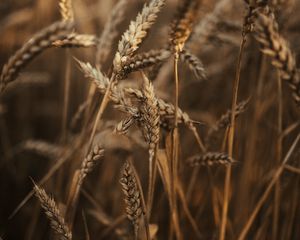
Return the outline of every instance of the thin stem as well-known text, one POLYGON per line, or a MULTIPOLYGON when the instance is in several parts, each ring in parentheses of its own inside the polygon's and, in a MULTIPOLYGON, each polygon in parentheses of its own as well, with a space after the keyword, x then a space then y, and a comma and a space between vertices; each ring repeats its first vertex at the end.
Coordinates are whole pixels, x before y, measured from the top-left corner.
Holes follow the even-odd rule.
POLYGON ((238 240, 244 240, 246 236, 259 211, 268 197, 273 187, 282 173, 285 168, 285 166, 291 155, 296 147, 298 143, 300 138, 300 134, 298 134, 298 135, 294 141, 288 152, 285 157, 282 163, 278 168, 274 174, 271 181, 257 203, 256 206, 253 211, 245 225, 240 234, 238 238, 238 240))
POLYGON ((70 56, 69 58, 70 52, 68 48, 66 51, 66 70, 65 74, 64 91, 64 100, 63 104, 62 123, 62 141, 65 142, 67 133, 67 123, 68 111, 70 90, 71 74, 71 63, 70 56))
POLYGON ((297 168, 289 165, 285 165, 284 168, 289 171, 293 173, 295 173, 300 174, 300 168, 297 168))
MULTIPOLYGON (((191 176, 187 189, 186 198, 188 202, 190 198, 195 184, 199 173, 199 168, 194 168, 192 172, 191 176)), ((206 152, 206 148, 203 143, 203 142, 194 125, 192 125, 189 127, 192 132, 193 132, 194 136, 195 137, 199 147, 202 152, 204 153, 206 152)))
POLYGON ((175 186, 176 180, 177 182, 178 162, 178 121, 179 89, 178 67, 179 54, 177 51, 174 56, 174 63, 175 85, 175 109, 174 124, 174 128, 172 142, 172 151, 171 168, 170 166, 171 172, 170 176, 171 178, 171 198, 172 204, 171 217, 173 220, 174 225, 175 229, 176 238, 178 239, 182 239, 182 238, 179 227, 177 207, 177 197, 175 186))
MULTIPOLYGON (((238 93, 238 89, 240 80, 241 66, 241 62, 243 54, 244 47, 246 42, 246 37, 244 34, 240 45, 238 60, 236 73, 235 80, 233 86, 233 94, 231 112, 231 123, 229 128, 228 139, 228 153, 229 157, 232 157, 233 155, 234 133, 235 135, 235 112, 237 101, 238 93)), ((219 240, 224 240, 225 238, 226 227, 228 211, 229 199, 230 186, 231 172, 231 166, 227 166, 226 171, 225 181, 224 188, 224 196, 223 207, 221 225, 219 240)))
POLYGON ((146 234, 147 240, 150 240, 150 235, 149 224, 149 220, 148 222, 149 217, 147 216, 148 212, 146 208, 146 206, 143 193, 142 186, 139 177, 133 164, 131 160, 132 159, 128 159, 128 162, 130 165, 136 180, 138 189, 139 189, 141 200, 141 202, 144 214, 143 215, 144 225, 145 223, 146 234))
MULTIPOLYGON (((279 165, 282 157, 282 116, 283 112, 282 95, 282 84, 281 79, 279 75, 279 73, 277 73, 278 97, 277 95, 278 101, 278 114, 277 118, 278 124, 277 129, 276 160, 276 164, 279 165)), ((276 240, 277 239, 278 225, 279 217, 280 197, 280 180, 279 178, 275 185, 274 200, 274 205, 272 235, 272 239, 276 240)))
POLYGON ((110 95, 112 86, 115 84, 115 76, 114 74, 110 80, 110 81, 105 93, 98 111, 96 117, 93 127, 91 135, 89 141, 88 148, 88 152, 89 152, 92 146, 95 135, 97 128, 97 127, 105 109, 110 100, 110 95))
POLYGON ((158 145, 156 145, 155 151, 153 156, 150 156, 149 161, 149 174, 148 193, 147 203, 148 217, 148 221, 150 220, 152 207, 153 203, 154 193, 155 183, 157 168, 156 161, 157 163, 157 157, 158 145))

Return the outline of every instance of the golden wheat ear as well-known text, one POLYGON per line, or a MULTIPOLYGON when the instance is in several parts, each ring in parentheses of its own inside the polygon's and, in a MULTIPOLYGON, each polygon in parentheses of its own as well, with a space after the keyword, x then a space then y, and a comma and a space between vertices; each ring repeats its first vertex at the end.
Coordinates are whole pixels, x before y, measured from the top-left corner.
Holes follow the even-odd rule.
POLYGON ((37 198, 39 199, 41 206, 44 210, 46 215, 50 222, 51 227, 57 234, 60 240, 71 240, 72 238, 72 234, 67 226, 63 217, 55 202, 52 198, 48 196, 44 189, 35 184, 33 180, 32 179, 34 186, 34 191, 37 198))
POLYGON ((236 162, 233 158, 229 157, 228 154, 224 153, 214 152, 208 152, 202 155, 195 155, 189 158, 188 161, 188 165, 193 166, 202 166, 221 165, 228 165, 232 164, 236 162))
POLYGON ((182 51, 185 43, 188 39, 190 37, 195 20, 197 17, 198 12, 200 4, 201 3, 197 0, 183 0, 185 1, 180 1, 180 3, 178 7, 177 12, 172 23, 171 24, 171 28, 170 39, 171 43, 174 48, 175 52, 179 52, 178 53, 182 51))
POLYGON ((296 65, 296 61, 294 56, 286 40, 280 35, 278 31, 278 27, 276 21, 270 16, 259 13, 257 18, 256 27, 256 37, 257 41, 261 44, 261 51, 266 55, 271 56, 273 66, 278 69, 281 79, 286 81, 289 85, 292 91, 292 96, 294 100, 299 107, 300 103, 300 80, 298 72, 296 65))
POLYGON ((165 3, 165 0, 150 0, 149 4, 145 4, 141 12, 136 17, 135 21, 131 21, 130 25, 127 31, 123 35, 118 45, 118 49, 115 55, 113 62, 114 67, 114 71, 117 72, 121 71, 124 64, 129 58, 133 56, 134 52, 138 49, 143 40, 146 36, 148 31, 155 22, 157 15, 165 3))
POLYGON ((26 43, 24 44, 22 48, 17 51, 8 61, 4 66, 0 78, 0 88, 2 92, 6 85, 16 79, 21 69, 25 67, 31 60, 46 49, 53 45, 51 44, 58 40, 62 40, 66 38, 71 31, 74 25, 74 23, 70 21, 60 21, 56 22, 37 33, 26 43))
POLYGON ((136 178, 130 165, 127 161, 125 163, 122 170, 122 176, 120 180, 120 183, 122 187, 122 190, 124 194, 124 199, 126 207, 126 213, 127 217, 131 222, 134 228, 135 236, 137 240, 137 236, 141 218, 143 214, 145 214, 143 209, 141 195, 142 194, 139 189, 138 186, 136 178))

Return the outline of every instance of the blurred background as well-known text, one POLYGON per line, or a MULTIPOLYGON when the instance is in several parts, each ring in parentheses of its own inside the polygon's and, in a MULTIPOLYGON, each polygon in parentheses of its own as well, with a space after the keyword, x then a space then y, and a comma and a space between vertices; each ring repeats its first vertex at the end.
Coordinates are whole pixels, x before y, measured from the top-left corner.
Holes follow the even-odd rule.
MULTIPOLYGON (((16 81, 10 84, 0 97, 0 238, 5 239, 55 239, 35 197, 31 197, 15 214, 11 215, 32 189, 31 177, 37 182, 47 174, 58 161, 60 152, 70 148, 73 152, 66 161, 42 186, 56 200, 63 212, 67 193, 73 173, 84 156, 84 145, 77 148, 74 139, 80 135, 83 124, 81 120, 74 123, 74 117, 79 107, 87 98, 91 83, 80 71, 74 58, 94 65, 97 51, 96 47, 86 48, 66 48, 52 47, 37 57, 24 68, 16 81), (67 69, 70 69, 70 83, 67 116, 64 124, 65 81, 67 69), (46 145, 45 153, 40 145, 43 141, 46 145), (49 155, 49 149, 52 145, 53 155, 49 155)), ((245 111, 238 117, 235 137, 234 158, 238 161, 233 168, 229 210, 228 239, 236 239, 282 160, 299 132, 299 110, 294 103, 288 85, 283 82, 282 113, 282 131, 278 134, 278 94, 277 73, 269 58, 263 56, 251 33, 248 37, 242 62, 241 80, 238 101, 249 100, 245 111)), ((202 61, 207 74, 207 80, 199 81, 185 64, 179 64, 180 88, 180 107, 194 120, 201 122, 195 126, 205 140, 210 129, 231 106, 232 89, 241 37, 241 27, 247 10, 243 0, 202 0, 199 17, 186 47, 202 61)), ((125 159, 132 159, 140 176, 145 191, 147 184, 147 146, 137 128, 131 129, 129 138, 117 136, 112 133, 113 128, 124 116, 109 104, 96 137, 97 141, 106 150, 105 157, 87 179, 81 194, 74 227, 74 239, 85 239, 85 223, 92 239, 129 239, 130 225, 124 217, 124 207, 119 180, 121 167, 125 159)), ((0 5, 0 67, 4 66, 8 59, 35 33, 61 18, 57 0, 1 0, 0 5)), ((278 187, 280 206, 274 204, 275 191, 270 194, 251 227, 247 239, 300 239, 300 175, 287 170, 281 176, 278 187), (278 214, 276 228, 274 231, 274 212, 278 214)), ((222 207, 225 166, 214 166, 209 169, 203 166, 199 170, 195 185, 187 198, 189 208, 201 234, 197 236, 184 213, 183 207, 179 204, 180 220, 185 239, 217 239, 222 207)), ((73 0, 77 33, 100 35, 117 1, 109 0, 73 0)), ((280 33, 288 40, 298 63, 300 55, 300 0, 286 1, 268 1, 275 6, 280 33)), ((177 1, 168 0, 139 51, 143 52, 164 47, 169 39, 169 26, 176 9, 177 1)), ((192 169, 184 163, 192 155, 200 152, 192 133, 184 126, 180 126, 180 177, 187 195, 192 169)), ((157 180, 152 223, 158 227, 156 239, 167 239, 170 225, 168 205, 161 180, 157 180)), ((173 62, 171 58, 162 67, 154 83, 156 94, 167 101, 173 102, 174 88, 173 62)), ((108 73, 121 35, 142 8, 144 0, 128 0, 123 21, 118 27, 119 32, 112 44, 111 53, 104 63, 103 72, 108 73)), ((209 151, 221 151, 225 130, 216 133, 206 143, 209 151)), ((119 84, 140 87, 140 75, 135 73, 119 84)), ((300 150, 298 145, 288 163, 296 168, 300 167, 300 150)), ((102 95, 97 93, 93 99, 95 105, 100 103, 102 95)))

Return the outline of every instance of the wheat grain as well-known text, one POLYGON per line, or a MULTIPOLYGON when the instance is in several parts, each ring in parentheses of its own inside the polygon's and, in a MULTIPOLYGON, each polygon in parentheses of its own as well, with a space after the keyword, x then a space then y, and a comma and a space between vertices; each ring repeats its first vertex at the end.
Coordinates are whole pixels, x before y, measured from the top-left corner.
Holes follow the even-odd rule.
POLYGON ((182 60, 183 61, 188 64, 189 67, 193 72, 195 76, 198 80, 202 80, 206 79, 206 73, 203 64, 199 58, 195 55, 191 53, 185 49, 184 48, 181 52, 180 56, 182 60))
POLYGON ((96 47, 98 43, 98 40, 96 36, 95 35, 83 34, 72 33, 69 35, 64 39, 53 42, 53 45, 57 47, 70 48, 77 48, 82 47, 86 48, 91 47, 96 47))
POLYGON ((128 131, 130 127, 134 124, 135 120, 135 118, 133 116, 129 116, 118 123, 115 128, 114 131, 117 134, 123 135, 127 134, 128 131))
MULTIPOLYGON (((77 61, 83 74, 84 72, 85 77, 89 78, 94 81, 100 92, 104 94, 109 84, 109 79, 100 71, 94 68, 88 63, 84 63, 78 60, 77 61)), ((143 100, 143 95, 141 91, 137 89, 130 88, 118 89, 115 85, 111 92, 110 99, 117 105, 124 105, 124 95, 129 95, 139 100, 143 100)), ((157 100, 158 104, 159 112, 161 119, 174 119, 175 108, 172 104, 168 103, 163 100, 158 98, 157 100)), ((179 121, 189 126, 193 125, 193 121, 186 112, 184 112, 180 109, 178 109, 178 117, 179 121)), ((127 108, 124 106, 125 110, 127 108)))
POLYGON ((171 25, 171 35, 170 33, 171 42, 174 47, 175 52, 181 52, 183 49, 185 43, 189 37, 192 31, 192 28, 195 20, 197 16, 198 9, 200 4, 199 1, 195 0, 183 0, 185 1, 181 1, 177 10, 177 13, 171 25))
POLYGON ((150 51, 135 55, 134 57, 130 59, 125 63, 124 64, 122 70, 121 69, 118 73, 117 79, 122 79, 126 78, 129 73, 153 66, 154 65, 162 63, 164 61, 169 58, 170 54, 169 50, 161 49, 159 50, 150 50, 150 51))
POLYGON ((63 20, 74 20, 74 14, 72 6, 72 0, 59 0, 59 4, 60 12, 62 16, 63 20))
POLYGON ((142 73, 144 79, 142 88, 143 100, 142 100, 140 105, 141 119, 139 120, 141 124, 142 131, 147 143, 149 144, 149 150, 150 158, 153 158, 156 146, 158 144, 159 140, 159 128, 160 118, 158 106, 158 102, 154 92, 154 88, 152 84, 149 79, 148 79, 144 73, 142 73))

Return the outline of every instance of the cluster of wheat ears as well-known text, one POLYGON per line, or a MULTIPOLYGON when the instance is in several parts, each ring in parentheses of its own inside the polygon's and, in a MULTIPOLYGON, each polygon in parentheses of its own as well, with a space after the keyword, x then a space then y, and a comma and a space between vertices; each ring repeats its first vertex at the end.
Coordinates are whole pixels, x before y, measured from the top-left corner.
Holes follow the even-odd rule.
MULTIPOLYGON (((53 159, 47 173, 41 178, 30 175, 32 189, 10 215, 13 220, 32 197, 36 196, 54 232, 53 239, 220 239, 300 239, 300 221, 299 166, 299 128, 300 80, 296 62, 296 55, 284 34, 287 10, 299 5, 292 1, 244 0, 237 4, 230 0, 209 1, 199 0, 150 0, 139 2, 135 0, 120 0, 114 3, 100 35, 79 33, 78 26, 82 20, 75 10, 78 1, 61 0, 57 2, 62 18, 37 32, 3 64, 0 80, 0 89, 4 99, 0 103, 0 120, 10 113, 9 102, 5 110, 6 92, 13 91, 11 86, 35 81, 34 74, 24 78, 23 70, 28 68, 39 54, 50 51, 65 51, 67 62, 64 72, 64 78, 61 129, 58 144, 32 139, 23 142, 8 153, 3 143, 4 159, 11 159, 29 150, 53 159), (218 118, 213 118, 202 108, 192 106, 192 116, 182 107, 190 105, 187 100, 189 93, 199 102, 205 99, 228 110, 218 118), (79 79, 87 79, 84 90, 85 98, 71 116, 72 79, 74 74, 71 65, 79 79), (184 92, 182 86, 193 78, 200 88, 207 82, 213 82, 214 72, 222 83, 216 91, 206 86, 207 90, 190 89, 191 93, 184 92), (133 7, 141 7, 136 17, 132 18, 125 32, 120 32, 120 26, 125 25, 126 13, 133 7), (161 19, 167 27, 160 34, 164 37, 156 43, 151 37, 161 19), (83 60, 84 55, 77 54, 82 48, 95 50, 89 63, 83 60), (225 20, 221 17, 229 7, 232 16, 239 10, 238 19, 225 20), (218 48, 235 49, 225 59, 219 58, 218 48), (161 12, 167 13, 174 8, 176 13, 167 20, 161 12), (227 32, 236 34, 235 41, 225 37, 227 32), (244 126, 236 118, 245 114, 244 126), (149 50, 142 50, 141 45, 148 41, 149 50), (222 94, 228 96, 229 101, 222 101, 222 94), (205 6, 210 8, 209 14, 202 11, 205 6), (215 56, 202 60, 209 52, 215 56), (50 191, 55 197, 48 196, 50 191), (204 48, 210 43, 210 49, 204 48)), ((34 231, 30 236, 35 240, 34 231)), ((38 220, 32 226, 38 226, 38 220)))

